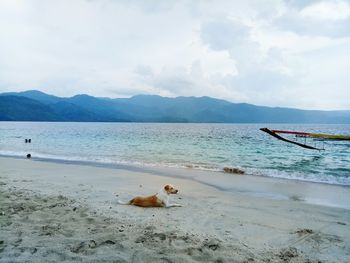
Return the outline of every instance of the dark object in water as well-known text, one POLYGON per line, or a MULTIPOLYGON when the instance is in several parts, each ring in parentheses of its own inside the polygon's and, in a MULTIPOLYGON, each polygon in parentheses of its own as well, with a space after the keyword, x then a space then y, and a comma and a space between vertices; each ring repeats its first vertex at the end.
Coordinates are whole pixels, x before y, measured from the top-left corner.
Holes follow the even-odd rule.
POLYGON ((27 154, 27 156, 26 156, 29 160, 31 158, 31 154, 27 154))
POLYGON ((261 131, 265 132, 274 137, 280 140, 290 143, 294 144, 307 149, 320 150, 324 150, 324 148, 319 148, 311 146, 306 144, 306 139, 310 138, 315 141, 350 141, 350 136, 342 135, 322 134, 316 133, 298 132, 294 131, 276 130, 271 130, 267 128, 260 128, 261 131), (299 142, 287 139, 279 135, 280 134, 288 134, 295 135, 296 138, 304 138, 305 142, 305 143, 299 143, 299 142))
POLYGON ((28 143, 31 143, 31 139, 28 139, 28 143))
POLYGON ((25 139, 25 143, 28 143, 28 139, 25 139))
POLYGON ((320 150, 322 150, 315 147, 304 144, 290 140, 287 139, 283 137, 278 135, 275 131, 271 130, 270 130, 267 128, 260 128, 261 131, 265 132, 274 137, 280 140, 297 145, 304 148, 309 149, 320 150))
POLYGON ((230 173, 244 175, 245 173, 245 171, 238 168, 236 168, 224 167, 223 170, 225 173, 230 173))

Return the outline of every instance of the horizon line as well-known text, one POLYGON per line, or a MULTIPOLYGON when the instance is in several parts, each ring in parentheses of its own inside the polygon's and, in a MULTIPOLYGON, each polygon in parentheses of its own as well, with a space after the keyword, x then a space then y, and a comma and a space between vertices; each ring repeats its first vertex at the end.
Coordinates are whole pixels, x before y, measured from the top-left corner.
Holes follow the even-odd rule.
POLYGON ((201 96, 177 96, 171 97, 167 96, 163 96, 156 94, 139 94, 131 95, 128 97, 114 97, 100 96, 102 97, 92 95, 85 93, 80 93, 70 96, 60 96, 52 94, 47 93, 37 89, 28 89, 30 90, 15 91, 11 91, 1 92, 0 95, 2 95, 8 93, 16 93, 33 92, 38 92, 42 93, 46 95, 52 96, 60 98, 72 98, 78 96, 84 95, 100 99, 130 99, 134 97, 141 96, 154 96, 158 97, 171 99, 182 98, 208 98, 216 100, 224 101, 228 103, 235 104, 244 104, 256 106, 260 107, 275 108, 279 108, 290 109, 308 111, 322 111, 326 112, 343 111, 350 111, 350 109, 313 109, 299 108, 292 106, 269 106, 244 102, 235 102, 220 98, 213 97, 205 95, 201 96))

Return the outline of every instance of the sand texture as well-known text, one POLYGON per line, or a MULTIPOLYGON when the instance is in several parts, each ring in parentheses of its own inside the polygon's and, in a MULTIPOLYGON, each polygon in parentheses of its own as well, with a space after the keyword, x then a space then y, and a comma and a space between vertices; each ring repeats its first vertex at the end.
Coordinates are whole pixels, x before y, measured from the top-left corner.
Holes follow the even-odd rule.
MULTIPOLYGON (((305 203, 300 198, 278 199, 232 191, 226 191, 191 180, 180 178, 160 176, 146 172, 67 164, 61 164, 20 159, 0 158, 0 262, 350 262, 350 211, 346 209, 305 203), (142 208, 117 204, 117 200, 127 200, 135 195, 153 194, 163 185, 170 182, 181 190, 172 200, 184 206, 172 208, 142 208)), ((339 188, 343 194, 350 190, 339 188)))

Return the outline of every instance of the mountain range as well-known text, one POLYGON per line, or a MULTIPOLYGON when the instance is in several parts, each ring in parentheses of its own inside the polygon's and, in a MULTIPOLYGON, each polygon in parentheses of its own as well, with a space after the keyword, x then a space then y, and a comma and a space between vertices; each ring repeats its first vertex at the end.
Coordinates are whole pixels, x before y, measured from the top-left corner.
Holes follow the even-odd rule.
POLYGON ((0 121, 65 121, 88 122, 182 122, 205 123, 339 123, 350 123, 350 110, 335 111, 303 110, 290 108, 258 106, 245 103, 234 103, 209 97, 181 97, 171 98, 154 95, 137 95, 130 98, 107 98, 95 97, 84 94, 71 97, 58 97, 35 90, 20 92, 9 92, 0 94, 0 121))

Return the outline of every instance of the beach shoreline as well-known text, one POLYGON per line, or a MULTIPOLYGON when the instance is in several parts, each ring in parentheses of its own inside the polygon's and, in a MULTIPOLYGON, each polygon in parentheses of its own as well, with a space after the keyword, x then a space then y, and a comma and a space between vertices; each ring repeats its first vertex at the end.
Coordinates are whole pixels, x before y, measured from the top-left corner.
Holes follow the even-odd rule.
POLYGON ((317 262, 349 262, 350 240, 350 213, 348 209, 334 207, 323 200, 319 203, 306 200, 316 192, 323 191, 320 195, 331 197, 331 202, 336 201, 333 195, 338 193, 340 199, 346 199, 349 195, 349 188, 329 185, 309 184, 300 189, 304 182, 247 176, 237 176, 225 174, 208 179, 210 173, 200 172, 189 169, 161 169, 157 172, 146 170, 129 170, 73 164, 68 164, 0 157, 1 198, 0 203, 1 236, 0 245, 0 262, 16 261, 21 262, 35 258, 39 262, 49 261, 124 262, 317 262), (184 207, 169 209, 149 209, 118 205, 116 200, 127 200, 135 195, 153 194, 163 185, 170 182, 180 189, 179 195, 173 197, 175 201, 184 207), (211 180, 223 180, 222 185, 213 187, 211 180), (297 189, 301 192, 309 191, 305 195, 290 194, 297 189), (174 173, 173 177, 166 175, 174 173), (231 180, 226 180, 229 175, 231 180))
MULTIPOLYGON (((328 181, 325 180, 321 181, 314 179, 292 176, 285 176, 285 172, 281 171, 270 171, 270 174, 261 173, 259 169, 246 168, 239 166, 235 167, 225 166, 213 168, 209 168, 201 167, 190 164, 177 165, 177 164, 148 163, 132 162, 123 162, 112 160, 107 161, 95 160, 91 160, 75 157, 77 158, 71 157, 72 158, 50 155, 44 157, 44 155, 39 153, 34 153, 30 155, 32 160, 55 163, 79 165, 84 165, 117 169, 122 169, 140 171, 144 171, 157 174, 164 173, 169 176, 168 171, 174 170, 197 171, 200 173, 224 173, 224 168, 235 168, 244 171, 245 175, 283 180, 289 180, 310 183, 330 185, 350 187, 350 184, 342 182, 328 181)), ((26 152, 7 153, 1 152, 0 154, 0 158, 26 159, 26 152)))
MULTIPOLYGON (((131 164, 107 163, 88 161, 67 160, 33 157, 30 161, 68 165, 73 165, 84 166, 117 170, 126 170, 132 172, 137 172, 166 177, 185 179, 194 181, 216 188, 221 191, 236 192, 243 194, 259 196, 265 198, 285 200, 294 199, 312 204, 342 208, 350 210, 350 186, 321 182, 317 182, 279 177, 271 177, 254 174, 250 174, 242 175, 226 173, 223 171, 219 171, 195 169, 188 167, 148 166, 131 164)), ((26 157, 1 155, 0 158, 5 158, 22 160, 26 160, 26 157)))

